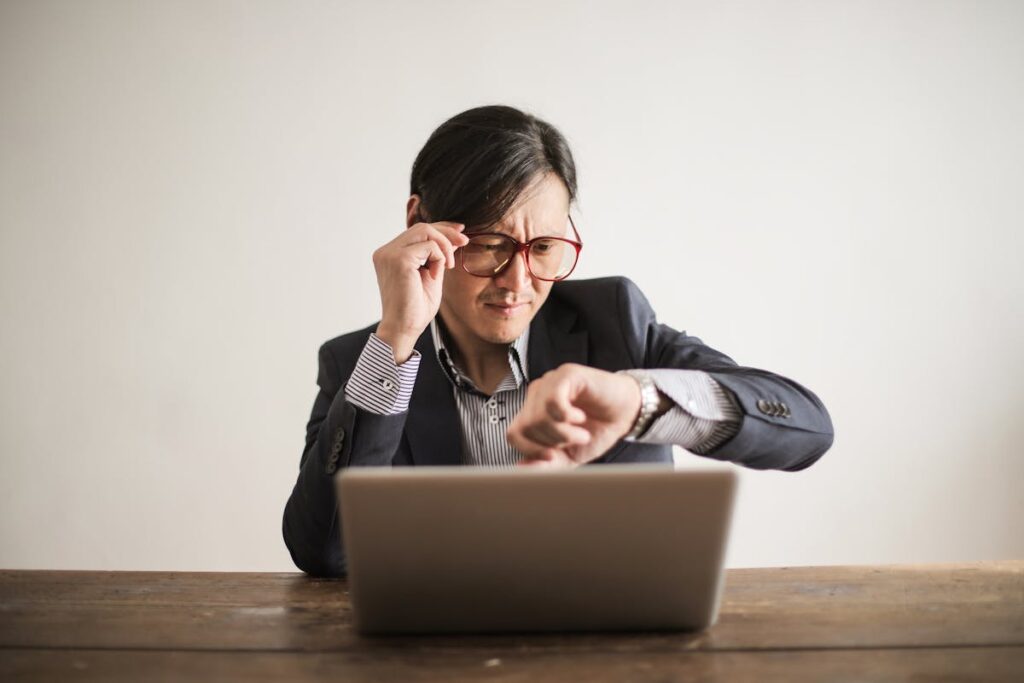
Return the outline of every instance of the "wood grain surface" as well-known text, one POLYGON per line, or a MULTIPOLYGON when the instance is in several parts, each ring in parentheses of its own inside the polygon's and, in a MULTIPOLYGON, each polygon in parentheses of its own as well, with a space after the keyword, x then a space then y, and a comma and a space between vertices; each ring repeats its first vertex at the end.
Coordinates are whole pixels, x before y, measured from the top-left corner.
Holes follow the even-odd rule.
POLYGON ((728 569, 719 623, 705 632, 577 633, 363 637, 354 633, 345 580, 312 579, 299 574, 51 571, 0 571, 0 680, 177 680, 186 679, 391 681, 396 680, 608 680, 987 680, 1024 681, 1024 561, 945 565, 728 569))

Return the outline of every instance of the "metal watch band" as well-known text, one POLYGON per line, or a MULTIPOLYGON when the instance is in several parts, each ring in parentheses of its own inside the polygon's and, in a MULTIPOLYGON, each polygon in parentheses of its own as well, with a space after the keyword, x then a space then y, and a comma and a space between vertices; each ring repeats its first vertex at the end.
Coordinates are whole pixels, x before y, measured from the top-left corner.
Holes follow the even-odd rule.
POLYGON ((659 398, 657 386, 650 374, 641 370, 625 370, 623 374, 628 374, 639 383, 641 394, 641 408, 633 427, 623 439, 627 441, 634 441, 647 429, 659 407, 659 398))

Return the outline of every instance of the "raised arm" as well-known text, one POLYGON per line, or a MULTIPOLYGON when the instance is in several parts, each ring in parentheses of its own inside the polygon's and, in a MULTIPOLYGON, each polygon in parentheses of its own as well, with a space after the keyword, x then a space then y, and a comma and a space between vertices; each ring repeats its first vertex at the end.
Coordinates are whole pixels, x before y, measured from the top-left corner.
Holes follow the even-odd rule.
POLYGON ((410 399, 420 358, 413 345, 438 310, 444 271, 454 266, 454 250, 467 242, 460 225, 444 222, 415 224, 373 253, 382 305, 382 318, 372 335, 370 329, 340 337, 323 345, 319 350, 318 392, 306 430, 306 442, 300 462, 299 475, 283 512, 282 529, 285 542, 297 567, 308 573, 323 576, 345 575, 346 567, 334 481, 337 471, 353 466, 390 466, 401 442, 410 399))

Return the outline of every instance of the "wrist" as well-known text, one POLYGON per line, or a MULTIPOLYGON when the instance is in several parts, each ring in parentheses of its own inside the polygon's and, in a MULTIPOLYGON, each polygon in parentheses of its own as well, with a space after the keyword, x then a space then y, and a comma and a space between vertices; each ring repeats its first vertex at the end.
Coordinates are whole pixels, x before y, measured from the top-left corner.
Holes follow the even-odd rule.
POLYGON ((407 333, 403 333, 396 331, 392 328, 382 323, 379 324, 375 333, 378 338, 392 349, 396 364, 400 365, 406 362, 412 355, 418 335, 414 336, 407 333))
POLYGON ((638 407, 635 413, 630 413, 634 416, 623 438, 628 441, 633 441, 640 437, 650 426, 656 417, 664 412, 662 405, 663 396, 658 389, 651 375, 641 370, 625 370, 621 373, 630 376, 630 380, 636 387, 638 397, 638 407))

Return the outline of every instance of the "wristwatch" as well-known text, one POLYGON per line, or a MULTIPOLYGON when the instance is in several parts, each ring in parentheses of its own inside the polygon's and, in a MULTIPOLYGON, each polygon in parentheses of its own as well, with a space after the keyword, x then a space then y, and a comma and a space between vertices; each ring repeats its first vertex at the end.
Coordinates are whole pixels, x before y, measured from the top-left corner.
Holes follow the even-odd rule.
POLYGON ((640 384, 641 400, 641 407, 634 425, 624 438, 625 441, 632 442, 645 432, 657 411, 660 401, 657 387, 650 374, 642 370, 631 370, 620 371, 633 377, 640 384))

